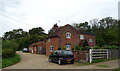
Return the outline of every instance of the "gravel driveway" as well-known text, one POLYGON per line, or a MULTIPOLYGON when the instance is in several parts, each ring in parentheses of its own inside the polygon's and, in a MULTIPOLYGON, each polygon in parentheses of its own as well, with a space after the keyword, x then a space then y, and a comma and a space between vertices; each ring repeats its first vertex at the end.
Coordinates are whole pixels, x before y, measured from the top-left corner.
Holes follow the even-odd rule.
POLYGON ((18 51, 20 52, 16 52, 21 56, 21 61, 18 63, 14 65, 10 66, 4 69, 111 69, 118 68, 118 60, 107 61, 105 62, 97 63, 90 65, 80 66, 74 65, 76 64, 71 64, 59 65, 55 63, 50 63, 47 61, 48 57, 44 55, 33 54, 29 53, 25 53, 18 51), (100 67, 100 65, 107 65, 107 67, 100 67))

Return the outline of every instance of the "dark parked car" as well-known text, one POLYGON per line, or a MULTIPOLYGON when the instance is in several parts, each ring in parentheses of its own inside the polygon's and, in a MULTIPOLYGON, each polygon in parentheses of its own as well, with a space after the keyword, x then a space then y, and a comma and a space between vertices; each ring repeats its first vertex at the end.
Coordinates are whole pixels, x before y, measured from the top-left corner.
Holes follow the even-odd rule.
POLYGON ((60 65, 64 63, 68 63, 68 62, 72 64, 74 63, 74 53, 73 55, 72 51, 64 50, 56 50, 54 53, 49 56, 48 61, 51 62, 56 62, 60 65))
POLYGON ((29 52, 28 48, 23 48, 23 52, 29 52))

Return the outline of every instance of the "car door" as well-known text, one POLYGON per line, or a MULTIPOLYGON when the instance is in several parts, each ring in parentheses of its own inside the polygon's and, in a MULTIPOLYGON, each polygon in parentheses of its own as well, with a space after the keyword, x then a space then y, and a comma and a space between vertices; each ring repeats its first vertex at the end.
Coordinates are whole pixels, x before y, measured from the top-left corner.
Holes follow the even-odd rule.
POLYGON ((56 50, 54 53, 50 55, 51 60, 55 62, 56 52, 56 50))
POLYGON ((59 58, 59 51, 56 51, 54 55, 54 61, 57 62, 59 58))

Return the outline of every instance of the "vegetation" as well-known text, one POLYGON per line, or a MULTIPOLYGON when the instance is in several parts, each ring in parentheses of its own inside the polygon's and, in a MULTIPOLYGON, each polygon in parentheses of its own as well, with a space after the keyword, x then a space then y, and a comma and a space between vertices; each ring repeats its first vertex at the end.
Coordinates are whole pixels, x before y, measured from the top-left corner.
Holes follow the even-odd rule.
POLYGON ((114 58, 110 59, 95 59, 91 62, 94 63, 102 62, 106 61, 118 59, 119 58, 114 58))
POLYGON ((116 69, 114 70, 116 71, 120 71, 120 68, 116 69))
POLYGON ((105 65, 97 65, 97 67, 109 67, 111 66, 105 65))
POLYGON ((19 55, 15 54, 15 56, 14 57, 4 58, 2 60, 2 68, 12 65, 17 63, 21 60, 19 55))
POLYGON ((66 47, 62 47, 62 50, 66 50, 66 47))
POLYGON ((46 39, 47 35, 48 34, 45 34, 43 29, 40 27, 35 27, 37 28, 33 28, 28 31, 30 32, 23 31, 23 29, 13 29, 13 31, 11 31, 4 33, 3 40, 3 41, 8 40, 14 42, 18 44, 18 47, 16 47, 17 50, 21 50, 25 47, 27 47, 31 44, 35 42, 42 41, 44 41, 46 39))
POLYGON ((87 50, 87 51, 91 48, 88 46, 77 46, 76 45, 75 50, 87 50))
POLYGON ((18 48, 18 44, 14 42, 6 40, 4 42, 3 40, 2 47, 2 57, 5 58, 14 57, 17 49, 18 48))
POLYGON ((101 47, 99 46, 94 46, 93 49, 119 49, 120 47, 119 46, 111 45, 112 46, 108 45, 106 45, 101 47))
POLYGON ((2 43, 2 56, 3 58, 2 63, 3 61, 2 66, 2 67, 6 67, 14 64, 20 61, 20 58, 16 53, 17 50, 21 50, 26 47, 27 47, 31 44, 35 42, 42 41, 44 41, 45 40, 47 36, 44 32, 44 30, 40 27, 38 28, 33 28, 28 31, 30 32, 23 31, 23 29, 13 29, 13 31, 11 31, 4 33, 4 36, 2 38, 3 42, 2 43))
POLYGON ((82 23, 73 23, 73 26, 77 29, 83 32, 88 32, 95 33, 97 37, 96 36, 97 45, 99 46, 110 45, 114 45, 119 46, 120 44, 120 37, 118 36, 120 33, 119 29, 120 31, 119 25, 120 27, 120 21, 117 20, 112 18, 113 17, 108 17, 104 18, 100 19, 102 20, 95 19, 91 20, 89 24, 88 22, 82 23))
POLYGON ((120 58, 113 58, 111 59, 95 59, 92 63, 86 62, 75 62, 75 65, 80 66, 86 65, 90 65, 96 63, 107 61, 119 59, 120 58))

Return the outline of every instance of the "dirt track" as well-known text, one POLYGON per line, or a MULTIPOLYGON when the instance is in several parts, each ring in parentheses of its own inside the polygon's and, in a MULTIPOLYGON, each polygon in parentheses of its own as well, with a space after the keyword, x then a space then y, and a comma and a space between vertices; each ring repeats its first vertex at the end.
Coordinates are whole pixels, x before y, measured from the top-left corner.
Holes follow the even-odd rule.
POLYGON ((118 68, 118 60, 114 60, 105 62, 98 63, 90 65, 82 66, 76 66, 75 64, 71 64, 59 65, 55 63, 50 63, 47 61, 48 57, 44 55, 33 54, 27 53, 17 52, 21 57, 21 61, 18 63, 14 65, 10 66, 4 69, 113 69, 118 68), (108 67, 101 67, 97 65, 105 65, 108 67))

